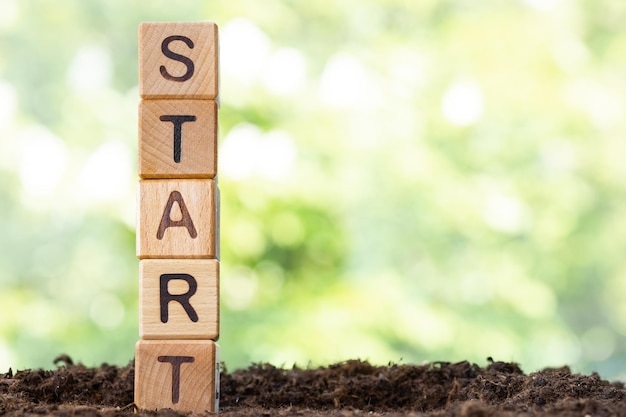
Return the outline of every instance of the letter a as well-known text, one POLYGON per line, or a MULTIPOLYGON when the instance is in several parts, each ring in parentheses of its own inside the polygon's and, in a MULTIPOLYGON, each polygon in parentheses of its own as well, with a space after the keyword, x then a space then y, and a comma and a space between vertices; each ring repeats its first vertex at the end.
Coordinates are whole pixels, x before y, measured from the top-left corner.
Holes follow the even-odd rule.
POLYGON ((197 232, 183 199, 179 191, 172 191, 169 197, 161 219, 157 233, 157 239, 162 240, 164 236, 166 229, 170 227, 186 227, 192 239, 197 238, 197 232), (183 218, 179 220, 171 220, 171 212, 174 202, 178 203, 183 218))

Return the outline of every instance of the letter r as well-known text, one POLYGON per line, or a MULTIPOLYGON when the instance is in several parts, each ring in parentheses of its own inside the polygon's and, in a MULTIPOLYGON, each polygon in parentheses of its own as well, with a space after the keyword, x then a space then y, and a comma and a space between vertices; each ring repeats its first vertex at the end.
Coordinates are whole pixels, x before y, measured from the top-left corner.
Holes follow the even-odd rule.
POLYGON ((160 319, 162 323, 167 323, 169 316, 169 301, 177 301, 183 308, 192 322, 198 322, 198 316, 189 299, 196 293, 198 284, 195 278, 188 274, 162 274, 160 277, 160 319), (183 294, 171 294, 169 291, 169 282, 173 280, 181 280, 187 282, 189 288, 187 292, 183 294))

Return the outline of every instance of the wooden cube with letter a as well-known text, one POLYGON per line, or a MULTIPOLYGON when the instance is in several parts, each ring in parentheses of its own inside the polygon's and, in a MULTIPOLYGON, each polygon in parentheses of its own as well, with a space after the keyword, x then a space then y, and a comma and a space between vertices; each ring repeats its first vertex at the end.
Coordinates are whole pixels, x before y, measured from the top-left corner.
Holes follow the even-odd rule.
POLYGON ((165 23, 142 23, 139 27, 139 92, 143 99, 175 98, 213 100, 218 96, 218 35, 217 24, 210 22, 165 23))
POLYGON ((204 339, 217 340, 219 336, 219 261, 212 259, 147 259, 140 262, 140 285, 139 289, 140 305, 140 338, 145 339, 204 339))
POLYGON ((134 392, 135 404, 139 409, 150 410, 169 408, 179 411, 199 413, 210 412, 217 412, 219 405, 219 348, 215 342, 207 340, 166 341, 146 340, 141 340, 136 343, 135 362, 135 383, 134 392))
POLYGON ((215 180, 140 180, 138 194, 137 255, 139 259, 154 258, 180 258, 184 259, 197 258, 216 258, 217 233, 216 228, 217 215, 216 192, 215 180))
POLYGON ((217 103, 212 100, 143 100, 139 106, 139 118, 138 169, 140 178, 213 178, 217 171, 217 103))

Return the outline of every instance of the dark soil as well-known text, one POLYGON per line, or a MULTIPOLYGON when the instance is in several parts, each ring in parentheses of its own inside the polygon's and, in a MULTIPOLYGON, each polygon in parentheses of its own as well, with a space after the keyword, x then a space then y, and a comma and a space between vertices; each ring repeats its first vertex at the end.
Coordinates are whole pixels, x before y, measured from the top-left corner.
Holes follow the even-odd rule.
MULTIPOLYGON (((525 376, 517 364, 490 361, 485 368, 467 362, 453 363, 439 362, 420 366, 410 365, 373 366, 366 362, 354 360, 318 369, 282 369, 266 364, 254 365, 244 370, 222 373, 220 411, 222 416, 399 416, 448 416, 483 417, 499 415, 510 416, 626 416, 626 391, 623 383, 612 383, 601 379, 597 374, 587 375, 572 374, 567 367, 548 369, 525 376)), ((169 409, 156 412, 138 412, 133 405, 133 364, 121 367, 104 364, 96 369, 74 364, 68 356, 56 359, 57 370, 27 370, 14 373, 10 371, 0 377, 0 415, 15 416, 29 415, 80 416, 180 416, 169 409)))

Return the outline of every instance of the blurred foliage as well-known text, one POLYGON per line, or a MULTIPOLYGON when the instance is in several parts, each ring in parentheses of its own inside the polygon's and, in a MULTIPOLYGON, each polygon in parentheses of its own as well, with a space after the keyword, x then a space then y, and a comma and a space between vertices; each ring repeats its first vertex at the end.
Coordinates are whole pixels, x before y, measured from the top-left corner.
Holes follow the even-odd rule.
POLYGON ((231 370, 257 361, 307 365, 362 357, 376 363, 468 360, 484 363, 486 356, 520 362, 524 370, 568 364, 578 371, 596 370, 610 378, 626 378, 626 163, 626 53, 626 3, 614 0, 530 0, 477 2, 468 0, 227 1, 157 1, 0 0, 0 291, 0 368, 50 367, 53 357, 62 352, 91 365, 105 361, 123 364, 132 358, 137 334, 137 263, 134 253, 137 114, 137 25, 142 21, 214 20, 220 27, 221 59, 220 162, 222 253, 222 358, 231 370))

